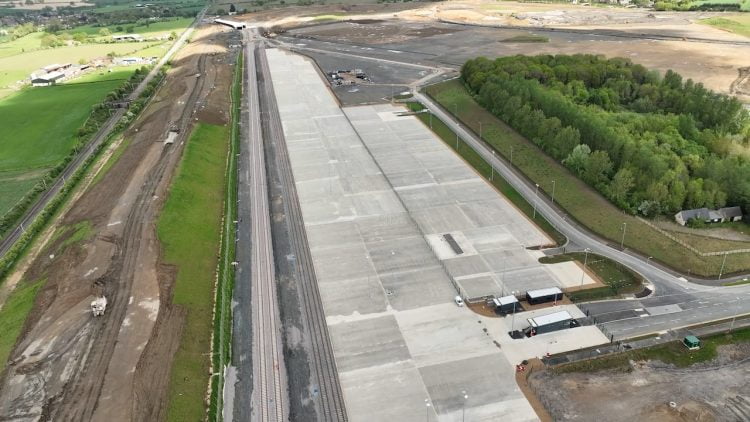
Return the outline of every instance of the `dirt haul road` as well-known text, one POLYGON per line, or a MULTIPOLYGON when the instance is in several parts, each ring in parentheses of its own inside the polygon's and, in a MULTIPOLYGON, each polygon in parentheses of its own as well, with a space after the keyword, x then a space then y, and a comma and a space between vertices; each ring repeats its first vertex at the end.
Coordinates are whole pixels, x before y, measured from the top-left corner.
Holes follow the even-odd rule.
POLYGON ((68 230, 44 248, 23 278, 27 280, 47 279, 38 296, 0 384, 0 420, 43 420, 66 421, 101 420, 115 421, 164 419, 171 361, 179 343, 185 310, 171 304, 171 293, 175 270, 161 263, 155 223, 185 141, 195 119, 217 124, 226 123, 229 109, 228 96, 232 67, 227 65, 226 30, 209 26, 198 31, 189 45, 176 55, 165 83, 143 115, 124 136, 131 141, 122 155, 102 179, 88 189, 61 220, 67 226, 85 222, 91 226, 91 235, 79 242, 65 242, 75 230, 68 230), (109 301, 105 316, 94 319, 88 305, 98 292, 103 292, 109 301), (170 125, 177 125, 182 130, 173 145, 164 144, 170 125))

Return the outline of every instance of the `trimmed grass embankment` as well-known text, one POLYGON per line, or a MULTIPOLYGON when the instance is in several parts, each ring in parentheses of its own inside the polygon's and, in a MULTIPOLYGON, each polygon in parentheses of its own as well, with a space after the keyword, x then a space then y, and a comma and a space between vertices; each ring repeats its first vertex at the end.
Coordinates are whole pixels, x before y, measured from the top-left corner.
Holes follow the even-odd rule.
MULTIPOLYGON (((623 223, 627 223, 625 241, 626 246, 682 272, 707 277, 715 276, 720 270, 724 256, 699 256, 666 237, 634 217, 624 213, 565 168, 515 131, 475 102, 459 79, 426 87, 426 92, 449 112, 454 113, 463 124, 478 134, 481 121, 483 139, 534 183, 540 184, 540 192, 550 197, 555 180, 555 202, 563 208, 569 216, 595 233, 610 240, 613 246, 619 246, 622 235, 623 223)), ((750 270, 750 254, 728 255, 723 274, 750 270)), ((730 244, 726 249, 732 249, 730 244)))
MULTIPOLYGON (((558 245, 563 245, 567 239, 538 213, 534 219, 533 206, 526 201, 521 195, 500 176, 493 173, 489 164, 469 146, 457 137, 455 133, 443 122, 439 119, 426 113, 421 113, 416 116, 425 123, 440 138, 480 174, 484 177, 510 201, 542 230, 558 245)), ((421 103, 411 102, 407 104, 412 111, 418 111, 424 109, 421 103)))
POLYGON ((598 358, 565 364, 552 368, 552 372, 557 374, 575 372, 594 372, 604 370, 616 370, 627 371, 630 367, 629 361, 635 361, 658 360, 667 364, 672 364, 678 367, 684 368, 696 363, 709 361, 717 358, 717 347, 723 345, 750 342, 750 328, 744 328, 728 333, 722 333, 701 338, 701 346, 699 350, 691 351, 679 341, 675 341, 661 345, 609 355, 598 358))
POLYGON ((0 332, 2 332, 2 336, 0 336, 0 373, 4 369, 12 349, 16 342, 28 314, 33 306, 37 292, 44 285, 44 280, 40 280, 33 282, 21 282, 10 295, 0 311, 0 332))
POLYGON ((211 361, 210 355, 213 320, 214 290, 220 245, 225 187, 225 176, 230 134, 229 127, 204 124, 198 124, 190 137, 157 226, 157 232, 163 248, 163 260, 177 267, 177 275, 173 290, 173 303, 187 310, 186 321, 180 341, 179 348, 172 363, 169 392, 168 421, 204 420, 205 416, 205 396, 211 361))
MULTIPOLYGON (((732 15, 720 17, 714 17, 700 20, 699 22, 708 25, 730 32, 747 37, 750 37, 750 15, 732 15)), ((750 1, 746 3, 749 11, 750 11, 750 1)))

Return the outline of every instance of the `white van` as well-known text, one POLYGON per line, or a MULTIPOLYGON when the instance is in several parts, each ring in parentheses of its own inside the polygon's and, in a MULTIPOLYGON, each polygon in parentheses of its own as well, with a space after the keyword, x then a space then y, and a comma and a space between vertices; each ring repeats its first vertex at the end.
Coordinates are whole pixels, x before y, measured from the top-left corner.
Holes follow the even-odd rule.
POLYGON ((457 306, 461 307, 464 306, 464 302, 460 295, 458 296, 456 296, 454 300, 457 306))

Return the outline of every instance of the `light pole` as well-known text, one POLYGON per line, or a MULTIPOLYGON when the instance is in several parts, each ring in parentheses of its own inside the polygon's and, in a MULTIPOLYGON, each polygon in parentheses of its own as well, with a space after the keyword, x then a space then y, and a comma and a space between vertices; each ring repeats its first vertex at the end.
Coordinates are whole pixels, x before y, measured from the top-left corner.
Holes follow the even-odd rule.
POLYGON ((587 264, 588 252, 589 254, 590 250, 589 248, 584 249, 585 255, 584 265, 582 270, 581 281, 581 287, 583 286, 585 271, 587 264))
POLYGON ((491 176, 490 180, 493 181, 494 181, 494 167, 492 163, 493 161, 494 163, 495 155, 495 150, 493 149, 492 151, 493 159, 491 163, 490 162, 491 172, 491 176))
POLYGON ((533 210, 533 219, 535 219, 536 213, 537 204, 538 200, 538 194, 539 184, 536 184, 535 193, 534 205, 533 210))
POLYGON ((718 279, 716 280, 720 280, 722 276, 725 265, 727 259, 728 253, 726 253, 725 252, 724 257, 719 274, 718 279))
MULTIPOLYGON (((514 327, 515 313, 517 301, 514 301, 513 304, 512 324, 512 327, 511 332, 514 331, 514 327)), ((512 291, 512 294, 515 299, 516 296, 516 291, 512 291)))
POLYGON ((646 264, 648 265, 650 260, 654 257, 650 256, 647 258, 646 264))
POLYGON ((479 136, 481 140, 482 138, 482 123, 481 121, 477 122, 479 123, 479 136))
POLYGON ((622 224, 622 232, 621 245, 621 249, 624 249, 624 242, 626 231, 627 224, 628 223, 624 222, 622 224))
POLYGON ((465 389, 464 391, 462 391, 463 398, 462 417, 462 422, 465 422, 465 412, 466 402, 468 398, 468 394, 467 396, 465 389))
POLYGON ((555 190, 556 185, 556 181, 554 180, 552 180, 552 187, 551 200, 552 204, 554 204, 555 190))
POLYGON ((425 399, 426 411, 426 421, 429 422, 429 416, 431 404, 430 405, 429 399, 425 399))
POLYGON ((513 149, 514 149, 512 145, 510 148, 510 163, 512 167, 513 164, 513 149))
POLYGON ((434 128, 433 127, 432 120, 432 113, 430 109, 428 109, 429 113, 429 121, 430 129, 434 128))

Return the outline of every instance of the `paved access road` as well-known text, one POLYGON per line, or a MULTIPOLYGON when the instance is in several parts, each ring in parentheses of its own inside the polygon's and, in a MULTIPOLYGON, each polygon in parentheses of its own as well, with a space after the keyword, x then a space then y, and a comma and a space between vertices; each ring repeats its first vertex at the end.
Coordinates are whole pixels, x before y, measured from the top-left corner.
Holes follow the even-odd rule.
MULTIPOLYGON (((106 121, 83 149, 68 165, 53 183, 26 212, 12 231, 4 237, 0 243, 0 258, 2 258, 49 203, 62 189, 67 181, 98 148, 110 134, 113 129, 127 111, 127 109, 120 108, 115 110, 110 118, 106 121)), ((131 101, 137 99, 152 79, 157 75, 161 68, 184 43, 205 14, 207 8, 203 8, 199 13, 194 21, 183 33, 162 58, 127 98, 131 101)))

